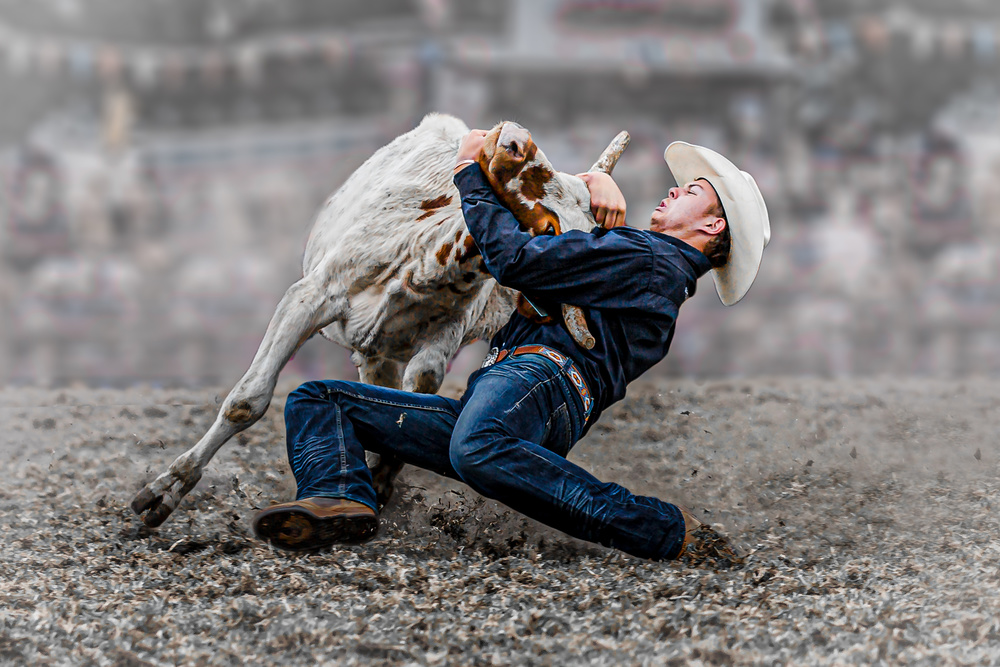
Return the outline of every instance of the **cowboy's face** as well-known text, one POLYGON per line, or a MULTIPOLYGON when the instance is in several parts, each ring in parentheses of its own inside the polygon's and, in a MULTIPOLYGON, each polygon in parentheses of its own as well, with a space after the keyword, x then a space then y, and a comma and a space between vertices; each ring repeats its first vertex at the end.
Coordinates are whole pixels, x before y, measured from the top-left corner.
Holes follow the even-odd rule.
POLYGON ((702 178, 670 189, 667 196, 651 214, 650 230, 680 238, 684 238, 697 231, 706 223, 718 219, 708 213, 719 201, 718 196, 709 182, 702 178))

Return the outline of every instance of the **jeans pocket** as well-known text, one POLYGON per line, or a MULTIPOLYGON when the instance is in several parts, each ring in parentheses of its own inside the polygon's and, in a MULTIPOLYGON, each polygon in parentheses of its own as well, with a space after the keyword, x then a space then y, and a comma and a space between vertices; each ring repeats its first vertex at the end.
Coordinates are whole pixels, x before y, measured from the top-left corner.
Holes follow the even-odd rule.
POLYGON ((541 445, 548 450, 565 457, 568 453, 572 445, 572 426, 568 407, 564 402, 552 414, 546 425, 541 445))

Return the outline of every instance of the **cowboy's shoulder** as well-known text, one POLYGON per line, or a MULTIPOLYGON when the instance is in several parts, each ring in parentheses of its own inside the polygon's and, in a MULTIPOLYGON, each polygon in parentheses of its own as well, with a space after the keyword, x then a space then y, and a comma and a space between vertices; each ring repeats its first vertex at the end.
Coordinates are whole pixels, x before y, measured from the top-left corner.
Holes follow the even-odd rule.
POLYGON ((694 284, 697 277, 685 255, 686 244, 670 236, 649 230, 625 226, 621 226, 608 230, 595 230, 594 233, 602 236, 613 237, 615 242, 631 247, 647 257, 641 267, 637 264, 631 267, 648 276, 647 293, 650 297, 665 298, 669 303, 660 302, 664 308, 672 311, 694 293, 694 284))
POLYGON ((667 235, 650 232, 650 244, 653 251, 652 278, 650 285, 651 290, 667 298, 678 307, 694 294, 699 273, 690 255, 698 252, 683 242, 667 235))

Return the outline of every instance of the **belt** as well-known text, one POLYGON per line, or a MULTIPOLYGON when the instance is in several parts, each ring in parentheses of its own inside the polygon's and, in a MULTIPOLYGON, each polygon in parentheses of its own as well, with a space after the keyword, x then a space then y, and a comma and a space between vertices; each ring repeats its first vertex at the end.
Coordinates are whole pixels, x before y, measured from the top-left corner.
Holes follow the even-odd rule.
POLYGON ((509 349, 499 350, 495 347, 490 350, 483 362, 482 368, 486 368, 502 361, 508 357, 518 356, 526 354, 535 354, 545 356, 562 367, 569 361, 569 365, 565 368, 567 376, 580 397, 584 408, 584 422, 588 419, 592 411, 594 401, 583 377, 573 362, 565 355, 545 346, 539 345, 524 345, 509 349))

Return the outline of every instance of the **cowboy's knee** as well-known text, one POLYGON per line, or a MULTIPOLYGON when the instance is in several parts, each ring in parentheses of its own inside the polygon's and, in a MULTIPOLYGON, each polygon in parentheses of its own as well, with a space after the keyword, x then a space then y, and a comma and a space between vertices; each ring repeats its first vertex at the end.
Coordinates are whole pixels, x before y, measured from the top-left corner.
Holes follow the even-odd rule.
POLYGON ((457 434, 452 437, 449 449, 449 459, 458 476, 467 484, 478 490, 483 486, 481 482, 487 477, 491 462, 491 448, 486 434, 457 434))
POLYGON ((335 382, 315 381, 309 381, 301 385, 291 392, 290 392, 286 400, 285 409, 286 420, 288 415, 304 404, 319 401, 327 402, 337 394, 331 393, 335 382))
POLYGON ((324 394, 327 400, 338 402, 343 400, 347 397, 353 398, 356 394, 354 388, 357 383, 341 380, 330 380, 319 383, 323 386, 324 394))
POLYGON ((355 388, 358 383, 340 380, 329 380, 325 381, 310 381, 301 385, 288 395, 285 407, 286 421, 289 414, 302 405, 313 402, 336 403, 343 405, 345 401, 350 401, 354 399, 357 393, 355 388))
POLYGON ((326 388, 325 383, 318 381, 311 381, 302 384, 294 390, 288 394, 286 401, 286 413, 291 406, 307 401, 316 400, 325 396, 326 392, 326 388))

